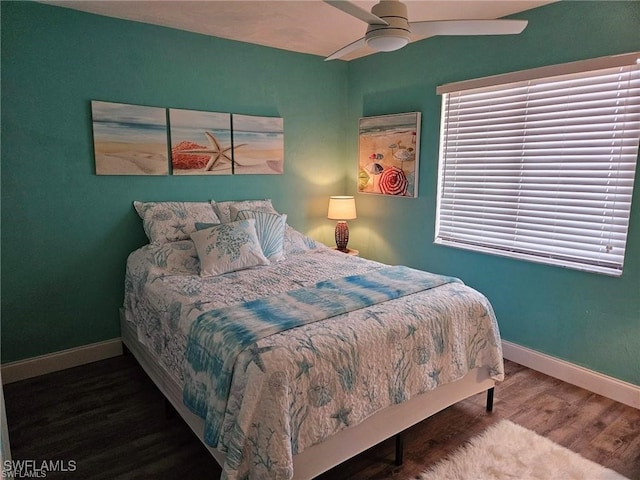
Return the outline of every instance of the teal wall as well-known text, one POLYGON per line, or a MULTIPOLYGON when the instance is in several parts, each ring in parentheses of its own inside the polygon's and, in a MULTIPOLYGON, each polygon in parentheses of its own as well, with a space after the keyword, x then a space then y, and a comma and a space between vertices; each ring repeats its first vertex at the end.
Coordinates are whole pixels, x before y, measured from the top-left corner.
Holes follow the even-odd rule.
POLYGON ((135 200, 178 200, 201 201, 246 198, 272 198, 277 209, 289 213, 289 223, 305 232, 331 225, 323 218, 329 195, 343 192, 345 179, 343 147, 347 69, 345 62, 325 63, 322 58, 204 36, 160 27, 108 18, 36 3, 1 2, 2 67, 2 229, 2 362, 14 361, 119 336, 118 308, 122 305, 124 271, 127 254, 146 242, 140 222, 131 204, 135 200), (285 125, 285 175, 217 177, 185 177, 95 176, 94 169, 90 103, 92 99, 134 104, 282 117, 285 125))
MULTIPOLYGON (((640 181, 637 173, 624 272, 620 279, 472 252, 433 244, 435 219, 441 97, 436 95, 436 87, 442 84, 536 67, 640 50, 640 2, 561 2, 513 16, 530 20, 523 34, 512 37, 438 37, 412 44, 398 52, 367 57, 349 63, 349 108, 347 158, 357 159, 357 117, 411 111, 422 111, 419 199, 390 198, 368 195, 357 195, 359 219, 352 223, 350 244, 365 256, 389 263, 401 263, 428 270, 459 276, 468 284, 487 295, 494 307, 504 339, 633 383, 640 386, 640 199, 640 181)), ((356 166, 350 170, 350 194, 355 191, 356 166)))
POLYGON ((531 21, 523 34, 516 37, 433 38, 390 54, 380 54, 349 62, 325 62, 320 58, 108 18, 40 4, 2 2, 2 231, 2 362, 17 360, 119 336, 117 310, 122 302, 122 284, 127 253, 146 241, 139 221, 131 206, 133 200, 197 200, 271 197, 278 209, 290 215, 290 224, 330 244, 332 225, 325 217, 328 194, 355 193, 358 117, 421 110, 422 127, 419 199, 410 199, 357 195, 359 218, 351 222, 351 245, 370 258, 456 275, 487 295, 493 303, 505 339, 640 385, 640 208, 633 209, 624 276, 612 278, 433 245, 440 108, 435 86, 448 82, 640 49, 640 2, 561 2, 516 16, 531 21), (93 99, 136 104, 284 117, 285 127, 285 174, 281 176, 210 177, 115 177, 94 175, 89 101, 93 99))

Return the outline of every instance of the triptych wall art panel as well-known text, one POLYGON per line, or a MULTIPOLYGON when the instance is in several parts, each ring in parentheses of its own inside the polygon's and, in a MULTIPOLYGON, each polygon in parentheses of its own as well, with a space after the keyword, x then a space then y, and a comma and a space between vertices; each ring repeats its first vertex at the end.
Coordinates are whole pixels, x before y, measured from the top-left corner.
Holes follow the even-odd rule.
POLYGON ((278 117, 264 117, 224 113, 150 107, 95 101, 91 101, 93 124, 96 175, 166 175, 170 172, 176 175, 282 174, 284 170, 284 134, 283 119, 278 117))
POLYGON ((93 101, 92 106, 94 148, 97 175, 165 175, 169 174, 168 160, 166 110, 162 108, 93 101))
POLYGON ((264 117, 234 114, 232 117, 233 125, 234 149, 236 174, 282 174, 284 170, 284 134, 283 119, 279 117, 264 117))
POLYGON ((187 110, 169 109, 171 141, 172 145, 171 152, 172 170, 174 175, 229 175, 233 173, 233 151, 231 131, 231 115, 227 113, 202 112, 187 110))
POLYGON ((418 175, 421 113, 417 112, 361 118, 359 122, 359 157, 358 192, 362 193, 409 197, 418 197, 418 175))

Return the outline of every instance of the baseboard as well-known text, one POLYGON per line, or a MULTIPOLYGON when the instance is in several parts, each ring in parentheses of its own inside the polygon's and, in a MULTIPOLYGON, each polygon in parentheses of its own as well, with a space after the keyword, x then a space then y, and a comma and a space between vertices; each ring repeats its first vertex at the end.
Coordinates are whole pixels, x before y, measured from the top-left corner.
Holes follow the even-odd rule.
MULTIPOLYGON (((516 344, 502 340, 503 352, 505 358, 550 376, 580 387, 627 405, 640 409, 640 387, 602 374, 516 344)), ((122 355, 122 343, 120 338, 109 340, 14 362, 2 365, 1 371, 2 383, 6 384, 73 367, 116 356, 122 355)))
POLYGON ((502 341, 504 358, 550 376, 635 408, 640 409, 640 387, 565 361, 507 341, 502 341))
POLYGON ((73 367, 117 356, 122 354, 122 343, 120 338, 116 338, 83 346, 27 359, 13 362, 2 365, 1 369, 2 383, 6 384, 73 367))

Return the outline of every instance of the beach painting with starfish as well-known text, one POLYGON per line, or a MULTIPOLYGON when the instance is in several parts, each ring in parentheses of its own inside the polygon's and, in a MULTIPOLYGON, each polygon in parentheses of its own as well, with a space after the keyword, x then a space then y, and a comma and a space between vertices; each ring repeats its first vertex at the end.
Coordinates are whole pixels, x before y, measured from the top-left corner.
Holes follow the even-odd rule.
POLYGON ((362 117, 359 122, 358 192, 374 194, 414 198, 418 196, 418 177, 421 112, 416 112, 368 117, 362 117))
POLYGON ((234 170, 233 159, 234 148, 232 144, 231 129, 231 113, 223 113, 176 109, 169 109, 169 114, 171 141, 171 156, 172 174, 177 175, 232 175, 234 170))
POLYGON ((166 109, 162 108, 98 101, 91 102, 94 147, 96 175, 167 175, 169 171, 167 139, 166 109))
POLYGON ((282 174, 284 170, 284 125, 283 118, 277 117, 269 117, 233 114, 232 118, 234 153, 234 174, 282 174))

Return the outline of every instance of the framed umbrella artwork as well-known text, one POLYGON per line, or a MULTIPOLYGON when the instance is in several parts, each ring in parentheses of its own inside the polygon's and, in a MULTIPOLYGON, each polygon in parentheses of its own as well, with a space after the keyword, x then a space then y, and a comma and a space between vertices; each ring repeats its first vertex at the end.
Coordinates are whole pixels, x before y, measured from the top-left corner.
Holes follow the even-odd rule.
POLYGON ((364 117, 359 120, 359 130, 358 193, 364 193, 416 198, 418 194, 418 173, 421 112, 415 112, 407 113, 369 117, 364 117))

